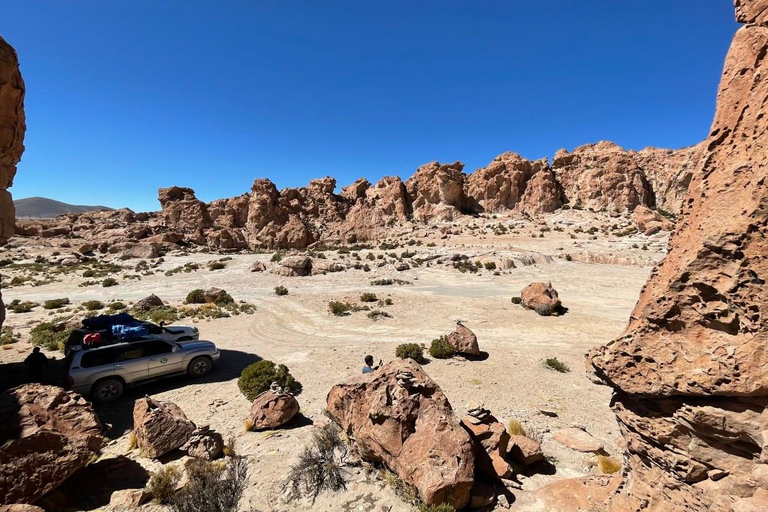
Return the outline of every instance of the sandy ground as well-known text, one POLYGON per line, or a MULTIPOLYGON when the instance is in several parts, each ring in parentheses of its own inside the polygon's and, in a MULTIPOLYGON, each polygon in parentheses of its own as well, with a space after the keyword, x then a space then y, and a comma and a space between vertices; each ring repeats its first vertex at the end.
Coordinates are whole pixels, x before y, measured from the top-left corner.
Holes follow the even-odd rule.
MULTIPOLYGON (((537 263, 503 271, 499 276, 483 269, 479 274, 464 274, 446 266, 420 267, 398 273, 391 264, 368 272, 354 270, 312 277, 281 277, 270 272, 252 273, 248 269, 256 259, 269 264, 271 254, 235 254, 224 270, 150 276, 138 281, 119 279, 119 286, 79 288, 80 277, 68 276, 59 282, 37 287, 21 286, 4 291, 4 300, 41 300, 66 296, 75 303, 89 299, 134 301, 154 292, 167 302, 179 304, 192 288, 221 287, 236 299, 256 303, 256 313, 196 323, 202 338, 214 341, 222 351, 222 360, 212 375, 201 381, 177 378, 133 389, 119 403, 98 409, 114 440, 105 451, 107 457, 127 452, 133 400, 146 394, 177 403, 193 421, 235 437, 237 453, 248 456, 250 472, 243 510, 409 511, 412 507, 402 502, 381 480, 352 467, 347 492, 321 494, 317 501, 284 503, 280 489, 288 468, 311 436, 314 426, 324 423, 325 396, 333 385, 360 373, 366 353, 385 361, 393 359, 396 345, 407 342, 425 343, 450 332, 458 319, 475 332, 487 360, 431 360, 424 369, 441 386, 460 418, 470 400, 481 400, 502 423, 514 418, 542 439, 543 450, 557 470, 552 474, 521 479, 524 490, 511 489, 516 494, 532 491, 556 479, 583 475, 596 470, 590 466, 591 456, 569 450, 551 439, 551 432, 564 427, 581 426, 603 443, 609 454, 617 454, 618 429, 609 407, 610 388, 593 384, 584 373, 584 353, 620 335, 654 261, 662 257, 665 237, 570 237, 567 232, 548 232, 544 238, 533 238, 538 228, 529 223, 516 234, 482 236, 465 232, 445 240, 435 233, 436 247, 408 247, 420 255, 465 253, 476 259, 494 261, 527 253, 537 263), (245 432, 244 425, 250 405, 238 390, 236 380, 243 366, 260 358, 286 364, 304 387, 298 398, 306 421, 295 428, 265 433, 245 432), (569 311, 562 317, 541 317, 512 303, 510 299, 533 281, 551 281, 569 311), (328 300, 358 301, 362 292, 375 292, 380 299, 391 298, 394 305, 382 308, 393 316, 373 322, 362 311, 343 318, 328 314, 328 300), (555 356, 573 369, 567 374, 544 368, 542 359, 555 356), (408 280, 412 285, 371 286, 369 280, 386 277, 408 280), (594 264, 575 261, 578 254, 606 261, 635 262, 643 265, 594 264), (289 288, 288 296, 276 296, 272 290, 279 284, 289 288), (540 409, 557 412, 557 418, 540 414, 540 409), (573 253, 573 262, 562 257, 573 253)), ((31 314, 9 314, 6 324, 24 333, 48 313, 37 307, 31 314)), ((193 261, 202 263, 221 257, 209 254, 166 256, 162 271, 193 261)), ((3 362, 22 360, 32 347, 25 339, 0 353, 3 362)), ((143 466, 156 469, 158 463, 138 458, 143 466)), ((563 215, 549 219, 550 226, 563 221, 563 215)))

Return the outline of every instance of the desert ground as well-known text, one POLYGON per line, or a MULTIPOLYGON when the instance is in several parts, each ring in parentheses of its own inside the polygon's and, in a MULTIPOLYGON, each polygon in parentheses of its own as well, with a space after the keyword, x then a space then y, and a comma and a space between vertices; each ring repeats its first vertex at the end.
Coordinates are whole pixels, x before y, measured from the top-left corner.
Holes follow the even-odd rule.
MULTIPOLYGON (((620 434, 609 405, 611 389, 591 383, 584 370, 584 353, 620 335, 653 264, 663 258, 668 234, 662 232, 651 236, 621 233, 630 219, 580 211, 560 211, 536 221, 509 217, 469 218, 441 227, 423 228, 399 238, 411 242, 395 249, 363 249, 346 254, 334 250, 324 253, 328 260, 348 264, 355 262, 371 263, 370 271, 352 269, 307 277, 285 277, 274 273, 273 253, 227 255, 224 269, 210 270, 205 266, 223 255, 188 251, 165 254, 155 273, 128 280, 139 260, 114 261, 126 269, 113 274, 119 285, 106 288, 97 283, 84 287, 81 273, 59 274, 54 282, 37 286, 24 284, 3 290, 4 302, 69 298, 71 306, 51 311, 38 307, 27 313, 8 312, 7 324, 20 340, 2 348, 0 358, 4 363, 21 361, 31 351, 29 328, 46 319, 74 314, 79 304, 88 300, 133 302, 154 293, 171 305, 180 305, 191 289, 217 287, 257 307, 253 313, 214 319, 183 319, 176 323, 199 326, 201 339, 215 341, 223 356, 212 374, 201 380, 175 378, 131 389, 120 401, 97 408, 111 441, 97 463, 108 469, 110 459, 125 455, 151 472, 159 463, 130 454, 131 413, 134 400, 147 394, 179 405, 191 420, 235 437, 236 452, 249 460, 249 484, 241 509, 267 511, 307 510, 412 511, 375 473, 364 467, 349 467, 347 492, 321 494, 316 501, 286 502, 281 488, 288 469, 317 426, 328 421, 324 415, 326 395, 332 386, 360 373, 366 353, 386 362, 394 358, 396 345, 407 342, 424 343, 451 331, 459 320, 474 332, 487 358, 431 360, 423 368, 443 389, 460 419, 470 401, 481 401, 502 422, 519 419, 529 434, 541 439, 543 452, 553 467, 547 474, 522 475, 509 489, 517 498, 555 480, 599 472, 592 455, 570 450, 552 439, 552 431, 573 426, 584 429, 603 444, 608 455, 619 455, 620 434), (238 389, 237 379, 244 366, 262 358, 287 365, 304 387, 298 398, 304 418, 285 430, 249 433, 244 426, 250 404, 238 389), (542 317, 511 302, 526 285, 550 280, 568 310, 562 317, 542 317), (360 295, 366 291, 393 302, 391 306, 373 306, 392 316, 372 321, 363 310, 342 317, 329 314, 328 301, 337 300, 360 304, 360 295), (496 263, 496 269, 462 273, 449 264, 453 254, 467 254, 472 261, 496 263), (399 272, 389 257, 371 258, 407 250, 428 261, 399 272), (562 374, 546 367, 542 360, 555 356, 572 371, 562 374), (199 264, 199 270, 165 275, 167 271, 191 262, 199 264), (375 287, 370 281, 385 277, 411 283, 375 287), (267 272, 250 272, 255 260, 265 263, 267 272), (274 287, 285 286, 289 294, 277 296, 274 287)), ((66 247, 31 245, 23 239, 12 239, 0 256, 20 263, 41 256, 48 262, 68 256, 66 247)), ((93 495, 69 507, 90 510, 106 505, 105 498, 93 495)), ((1 268, 4 284, 24 273, 23 269, 1 268)), ((496 507, 519 509, 511 496, 496 507)), ((61 352, 47 351, 48 356, 61 358, 61 352)))

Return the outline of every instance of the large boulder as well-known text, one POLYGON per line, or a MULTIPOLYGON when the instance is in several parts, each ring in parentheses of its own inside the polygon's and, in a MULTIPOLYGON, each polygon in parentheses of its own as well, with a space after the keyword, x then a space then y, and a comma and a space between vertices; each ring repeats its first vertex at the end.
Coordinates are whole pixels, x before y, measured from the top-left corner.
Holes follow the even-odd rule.
POLYGON ((151 458, 157 458, 181 447, 190 440, 196 428, 195 424, 187 418, 183 411, 176 405, 170 402, 163 402, 146 397, 136 401, 133 412, 134 430, 138 447, 142 455, 151 458))
POLYGON ((250 425, 252 430, 274 429, 286 424, 298 414, 300 407, 298 401, 292 394, 277 392, 271 390, 259 394, 254 400, 251 407, 249 417, 250 425))
POLYGON ((478 355, 481 353, 479 347, 476 335, 471 330, 460 323, 457 323, 455 330, 447 336, 448 343, 452 345, 454 349, 457 353, 469 355, 478 355))
POLYGON ((163 301, 155 294, 151 294, 144 298, 139 300, 134 303, 133 308, 134 310, 139 311, 146 312, 158 307, 160 307, 164 305, 163 301))
POLYGON ((501 478, 508 478, 512 476, 512 470, 505 458, 507 454, 510 437, 503 424, 496 419, 490 412, 481 405, 468 405, 468 415, 461 420, 461 425, 471 436, 475 446, 475 461, 477 468, 493 481, 501 478))
POLYGON ((222 456, 224 449, 224 443, 223 436, 206 425, 197 427, 185 444, 181 448, 193 457, 209 460, 213 460, 222 456))
POLYGON ((279 266, 275 269, 275 273, 285 276, 307 276, 311 274, 313 261, 310 257, 302 255, 286 256, 281 260, 279 266))
POLYGON ((100 450, 103 441, 102 432, 103 428, 90 403, 78 394, 57 387, 38 384, 28 384, 7 391, 0 395, 0 504, 32 503, 62 483, 76 471, 84 466, 100 450))
POLYGON ((354 441, 366 460, 383 463, 396 473, 407 483, 416 487, 426 505, 449 504, 459 509, 468 503, 473 481, 474 464, 473 445, 469 435, 460 425, 447 399, 438 385, 413 360, 397 360, 373 372, 353 378, 332 388, 327 397, 328 412, 354 441))
POLYGON ((765 0, 739 0, 736 4, 739 20, 752 23, 738 30, 726 58, 713 124, 665 259, 652 273, 621 337, 590 352, 587 362, 597 377, 615 389, 612 405, 627 447, 624 459, 629 473, 625 481, 610 498, 610 509, 659 511, 768 510, 765 490, 768 486, 768 349, 768 257, 768 145, 764 144, 767 129, 768 75, 768 14, 765 0))
POLYGON ((468 207, 467 199, 464 189, 465 175, 462 171, 464 166, 460 161, 452 164, 441 164, 437 162, 431 162, 419 167, 412 177, 406 182, 406 187, 411 203, 411 208, 415 219, 424 221, 437 220, 451 220, 456 216, 464 212, 468 207))
POLYGON ((551 282, 535 282, 524 288, 521 293, 521 304, 526 308, 535 310, 539 314, 543 316, 548 316, 554 314, 558 314, 562 307, 557 291, 553 288, 551 282))
POLYGON ((641 205, 636 208, 632 215, 633 220, 637 226, 638 230, 649 236, 661 230, 665 230, 668 231, 674 229, 674 223, 657 212, 650 209, 650 208, 641 205))

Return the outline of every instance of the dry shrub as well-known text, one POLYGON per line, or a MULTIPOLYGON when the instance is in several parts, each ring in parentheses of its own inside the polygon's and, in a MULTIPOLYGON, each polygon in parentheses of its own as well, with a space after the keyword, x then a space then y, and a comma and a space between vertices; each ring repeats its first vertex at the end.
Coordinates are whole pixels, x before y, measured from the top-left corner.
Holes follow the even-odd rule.
POLYGON ((622 466, 621 462, 616 460, 609 456, 599 455, 597 457, 597 464, 601 472, 605 474, 612 474, 617 472, 621 470, 622 466))
POLYGON ((173 496, 171 505, 175 512, 236 512, 247 482, 247 461, 242 457, 233 457, 226 459, 226 463, 208 461, 196 458, 187 465, 188 483, 178 492, 173 496))
POLYGON ((526 432, 520 421, 515 419, 510 419, 507 426, 507 430, 508 434, 513 435, 518 435, 527 436, 526 432))
POLYGON ((159 504, 164 503, 170 503, 173 498, 175 490, 181 478, 181 473, 176 466, 169 465, 163 467, 156 472, 153 472, 148 485, 149 490, 152 495, 155 502, 159 504))
MULTIPOLYGON (((223 448, 223 454, 228 457, 233 457, 236 455, 235 446, 235 439, 234 435, 230 435, 228 438, 226 443, 223 448)), ((251 421, 249 419, 247 423, 251 421)))
POLYGON ((341 436, 341 430, 335 423, 329 423, 314 432, 311 444, 299 455, 298 460, 290 469, 284 486, 289 501, 293 501, 310 495, 313 503, 321 492, 325 490, 335 491, 346 490, 346 483, 342 469, 348 454, 348 450, 341 436))
POLYGON ((380 474, 386 485, 390 487, 403 501, 411 505, 419 505, 421 501, 418 491, 415 487, 405 482, 395 473, 384 467, 380 474))

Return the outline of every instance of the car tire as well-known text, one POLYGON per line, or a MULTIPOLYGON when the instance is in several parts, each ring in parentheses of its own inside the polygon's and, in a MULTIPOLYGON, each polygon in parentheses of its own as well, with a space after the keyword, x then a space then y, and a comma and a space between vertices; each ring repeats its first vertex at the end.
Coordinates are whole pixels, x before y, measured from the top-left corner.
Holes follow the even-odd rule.
POLYGON ((124 391, 124 383, 118 379, 108 378, 98 382, 92 387, 90 395, 93 401, 99 403, 106 403, 114 401, 120 398, 124 391))
POLYGON ((204 356, 193 358, 188 367, 188 373, 191 377, 196 378, 205 376, 209 374, 212 370, 212 361, 208 358, 204 356))

